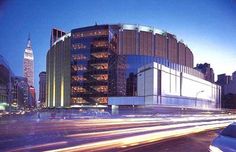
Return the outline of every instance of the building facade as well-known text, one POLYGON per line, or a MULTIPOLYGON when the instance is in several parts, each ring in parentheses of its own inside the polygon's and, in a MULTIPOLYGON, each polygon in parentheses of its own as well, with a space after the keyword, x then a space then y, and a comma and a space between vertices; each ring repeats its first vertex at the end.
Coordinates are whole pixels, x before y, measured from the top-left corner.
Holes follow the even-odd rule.
POLYGON ((47 54, 47 107, 54 107, 78 106, 91 105, 108 105, 108 97, 117 96, 137 96, 137 79, 138 69, 144 65, 155 62, 170 68, 173 68, 202 79, 205 78, 203 74, 193 68, 193 54, 189 48, 181 41, 178 41, 175 35, 151 27, 135 25, 119 24, 112 25, 98 25, 74 29, 70 32, 59 38, 53 43, 47 54))
POLYGON ((228 84, 229 84, 229 83, 231 80, 232 79, 231 76, 225 74, 221 74, 216 77, 218 77, 216 82, 217 84, 222 86, 228 84))
MULTIPOLYGON (((225 75, 226 76, 222 78, 224 78, 222 83, 223 93, 224 95, 231 94, 236 94, 236 71, 232 73, 232 76, 227 76, 225 75)), ((218 82, 221 82, 222 81, 220 78, 218 82)), ((219 76, 221 76, 220 74, 219 76)))
POLYGON ((37 106, 36 99, 36 92, 34 87, 33 86, 29 86, 29 96, 30 94, 29 98, 30 106, 32 107, 36 107, 37 106))
POLYGON ((24 52, 24 66, 23 64, 24 68, 23 66, 24 72, 24 77, 26 77, 28 82, 29 86, 34 86, 34 57, 32 47, 31 41, 29 36, 28 40, 27 45, 27 46, 24 52))
POLYGON ((214 71, 211 67, 210 64, 206 63, 202 64, 197 64, 197 66, 193 69, 195 69, 203 73, 204 75, 204 79, 210 82, 214 83, 215 82, 214 77, 214 71))
POLYGON ((6 110, 21 109, 25 108, 29 108, 33 107, 34 102, 32 96, 30 92, 29 84, 28 83, 27 78, 20 76, 15 76, 8 65, 6 60, 0 55, 0 111, 1 109, 1 104, 3 104, 6 106, 5 109, 6 110))
POLYGON ((7 62, 3 57, 3 56, 0 55, 0 103, 4 103, 11 104, 12 100, 12 96, 11 92, 12 88, 12 76, 14 75, 11 70, 7 62))
POLYGON ((44 71, 42 72, 40 72, 39 77, 39 100, 41 104, 45 104, 46 98, 46 72, 44 71))
POLYGON ((29 86, 27 82, 27 78, 18 76, 15 76, 12 78, 13 86, 12 92, 13 96, 13 103, 14 103, 20 107, 28 108, 31 107, 30 101, 29 98, 30 100, 29 86))
POLYGON ((47 93, 46 99, 47 101, 46 106, 49 107, 69 107, 71 98, 70 97, 70 93, 71 87, 70 83, 71 77, 71 47, 71 35, 69 32, 68 34, 56 40, 50 49, 47 54, 46 73, 47 73, 46 78, 46 87, 47 93))
POLYGON ((232 79, 233 78, 229 75, 223 74, 221 74, 217 76, 217 79, 216 84, 220 85, 222 88, 222 95, 226 95, 228 93, 226 92, 225 91, 224 86, 229 84, 232 79))
POLYGON ((50 48, 53 44, 53 43, 61 37, 65 35, 67 33, 58 29, 53 28, 51 31, 50 45, 50 48))
POLYGON ((131 97, 123 97, 122 100, 118 97, 109 97, 109 105, 117 105, 115 106, 124 105, 154 105, 177 106, 185 107, 204 108, 220 108, 221 102, 221 87, 208 81, 185 72, 181 69, 173 67, 167 67, 161 64, 154 62, 143 66, 138 69, 137 91, 137 96, 131 97))

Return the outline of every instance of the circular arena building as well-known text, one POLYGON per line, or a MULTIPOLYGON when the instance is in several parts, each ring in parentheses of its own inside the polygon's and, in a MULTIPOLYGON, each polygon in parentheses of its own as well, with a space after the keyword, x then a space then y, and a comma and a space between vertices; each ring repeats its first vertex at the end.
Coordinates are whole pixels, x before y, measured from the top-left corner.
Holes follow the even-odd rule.
MULTIPOLYGON (((198 99, 203 101, 210 105, 216 106, 216 102, 219 102, 220 90, 220 86, 215 86, 209 82, 203 83, 203 74, 193 68, 194 59, 192 51, 182 41, 178 41, 175 35, 169 33, 152 27, 136 25, 120 24, 113 24, 109 25, 97 25, 73 29, 68 33, 62 31, 54 28, 51 33, 51 45, 47 55, 47 107, 54 107, 89 106, 124 105, 135 105, 129 102, 133 100, 140 101, 139 105, 146 104, 155 104, 162 103, 161 100, 170 95, 177 98, 186 99, 187 102, 194 102, 196 94, 201 90, 201 85, 189 95, 182 90, 184 79, 184 74, 192 76, 195 82, 199 80, 199 84, 204 84, 203 88, 209 89, 205 86, 209 86, 213 92, 209 92, 198 99), (148 77, 157 80, 156 92, 150 94, 157 97, 152 99, 152 103, 144 97, 147 95, 139 92, 144 88, 145 93, 151 90, 141 85, 142 81, 139 77, 139 73, 143 72, 144 66, 153 63, 163 66, 155 69, 159 72, 153 77, 148 77), (170 76, 165 76, 162 74, 164 67, 175 73, 170 72, 170 76), (165 87, 168 80, 169 93, 166 94, 163 88, 168 91, 165 87), (144 101, 137 99, 131 97, 142 97, 144 101), (173 86, 175 82, 175 91, 173 95, 173 86), (122 98, 122 102, 115 102, 122 98), (214 97, 207 94, 214 94, 214 97), (173 74, 176 78, 172 77, 173 74)), ((149 83, 148 86, 152 86, 154 80, 149 83)), ((149 68, 154 68, 157 66, 152 66, 149 68)))

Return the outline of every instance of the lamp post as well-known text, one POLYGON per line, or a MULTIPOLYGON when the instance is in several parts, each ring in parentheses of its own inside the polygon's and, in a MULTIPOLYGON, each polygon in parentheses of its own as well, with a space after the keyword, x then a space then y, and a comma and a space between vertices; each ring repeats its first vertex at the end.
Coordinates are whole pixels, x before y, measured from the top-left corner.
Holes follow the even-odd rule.
POLYGON ((196 94, 195 103, 195 109, 197 106, 197 98, 200 93, 204 92, 204 90, 200 90, 202 91, 198 91, 196 94))

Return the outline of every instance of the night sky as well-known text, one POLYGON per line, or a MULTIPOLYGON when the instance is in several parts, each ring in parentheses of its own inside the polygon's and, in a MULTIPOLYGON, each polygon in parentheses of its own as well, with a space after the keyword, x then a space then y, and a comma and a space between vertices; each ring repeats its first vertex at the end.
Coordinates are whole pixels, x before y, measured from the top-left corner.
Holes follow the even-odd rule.
POLYGON ((28 33, 30 33, 33 47, 35 62, 35 86, 38 91, 38 73, 46 70, 46 54, 49 48, 50 32, 53 27, 61 29, 67 32, 74 28, 85 26, 94 25, 96 21, 99 24, 107 24, 124 23, 146 25, 155 27, 167 31, 176 35, 179 40, 182 39, 194 53, 194 64, 208 62, 213 67, 216 75, 222 73, 230 74, 236 70, 236 0, 143 0, 122 0, 118 1, 112 0, 70 0, 66 1, 60 0, 51 0, 53 1, 43 0, 38 1, 36 0, 0 0, 0 53, 7 60, 15 75, 23 76, 23 56, 27 41, 28 33))

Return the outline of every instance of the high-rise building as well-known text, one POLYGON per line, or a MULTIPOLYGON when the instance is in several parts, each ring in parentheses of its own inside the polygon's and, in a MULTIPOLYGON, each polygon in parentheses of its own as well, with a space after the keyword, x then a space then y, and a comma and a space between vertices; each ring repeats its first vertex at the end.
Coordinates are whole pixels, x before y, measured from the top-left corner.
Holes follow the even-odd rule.
POLYGON ((34 57, 32 47, 30 36, 28 38, 27 47, 25 48, 24 55, 24 77, 26 77, 28 82, 29 86, 34 86, 34 57))
POLYGON ((205 80, 210 81, 208 82, 213 82, 214 83, 215 82, 214 77, 214 72, 210 65, 211 64, 205 63, 203 64, 197 64, 197 66, 193 69, 195 69, 203 73, 204 75, 205 80))
POLYGON ((232 76, 224 74, 222 74, 218 75, 218 79, 216 83, 220 85, 221 85, 222 89, 222 107, 225 108, 235 109, 236 107, 236 101, 235 103, 236 99, 236 71, 232 73, 232 76))
POLYGON ((39 98, 40 104, 45 104, 46 96, 46 72, 44 71, 42 72, 40 72, 39 77, 39 98))
POLYGON ((11 70, 9 66, 7 61, 3 58, 4 57, 0 55, 0 103, 6 103, 11 104, 12 102, 12 95, 11 91, 12 87, 12 76, 14 75, 11 70))
MULTIPOLYGON (((181 41, 177 40, 176 36, 167 32, 152 27, 126 24, 106 24, 104 25, 97 25, 72 29, 71 32, 63 35, 62 31, 58 33, 54 30, 52 37, 56 36, 55 40, 51 38, 51 46, 47 54, 47 64, 46 68, 47 78, 47 93, 46 102, 48 107, 90 106, 99 105, 108 106, 109 98, 113 97, 138 96, 137 87, 139 74, 138 69, 143 66, 155 62, 166 67, 170 70, 171 74, 166 77, 161 75, 154 75, 157 77, 162 77, 164 82, 176 82, 174 86, 163 91, 172 93, 180 87, 181 79, 179 73, 185 73, 187 78, 190 75, 202 79, 205 84, 204 75, 200 71, 193 69, 194 57, 190 49, 181 41), (176 79, 171 75, 177 75, 176 79), (172 81, 166 81, 169 77, 172 81), (57 35, 62 35, 58 39, 57 35)), ((200 83, 195 93, 193 91, 191 96, 193 103, 195 100, 196 92, 209 88, 200 83)), ((188 89, 177 93, 182 97, 181 93, 188 92, 188 89)), ((206 86, 213 84, 206 81, 206 86)), ((162 87, 172 85, 167 84, 162 87)))
POLYGON ((235 81, 236 81, 236 71, 232 73, 232 80, 235 81))
POLYGON ((0 103, 8 103, 8 108, 5 110, 13 108, 12 105, 14 105, 14 108, 28 108, 32 107, 35 101, 33 100, 33 96, 35 91, 30 91, 29 84, 28 86, 27 78, 20 76, 15 76, 8 65, 6 60, 0 55, 0 103), (33 94, 30 93, 32 92, 33 94))
POLYGON ((29 98, 30 106, 32 107, 36 107, 37 106, 36 103, 36 97, 35 88, 33 86, 29 86, 29 94, 30 92, 29 96, 30 94, 29 98))
POLYGON ((231 76, 224 74, 218 75, 218 79, 216 83, 222 86, 222 93, 223 95, 232 94, 236 94, 236 71, 232 73, 232 76, 231 76))
POLYGON ((30 96, 29 87, 27 82, 27 78, 19 76, 14 76, 12 80, 13 80, 13 87, 12 91, 13 97, 13 103, 15 103, 20 107, 30 107, 30 96))
POLYGON ((218 77, 216 83, 221 86, 223 86, 227 84, 229 84, 229 83, 231 80, 231 76, 227 75, 225 73, 223 74, 218 75, 218 77))
POLYGON ((225 85, 226 87, 230 82, 232 79, 230 75, 226 75, 225 73, 223 74, 221 74, 216 77, 218 77, 216 83, 217 84, 221 86, 222 88, 221 92, 222 90, 222 95, 226 95, 227 93, 227 91, 225 91, 225 87, 226 89, 225 85))

